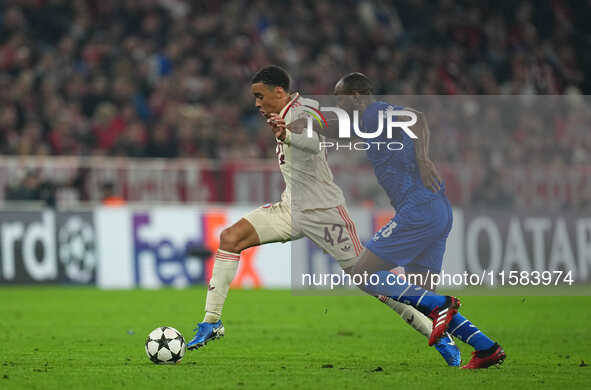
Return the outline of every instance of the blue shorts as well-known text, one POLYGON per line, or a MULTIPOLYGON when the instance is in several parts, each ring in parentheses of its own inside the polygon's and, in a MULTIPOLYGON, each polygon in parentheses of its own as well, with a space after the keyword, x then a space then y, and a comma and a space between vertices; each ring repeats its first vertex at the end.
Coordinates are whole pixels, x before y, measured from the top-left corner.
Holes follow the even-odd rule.
POLYGON ((406 268, 406 272, 419 272, 427 269, 438 274, 441 270, 448 235, 451 229, 453 220, 451 207, 448 201, 443 195, 423 204, 402 209, 365 244, 366 248, 385 261, 396 267, 401 266, 406 268))

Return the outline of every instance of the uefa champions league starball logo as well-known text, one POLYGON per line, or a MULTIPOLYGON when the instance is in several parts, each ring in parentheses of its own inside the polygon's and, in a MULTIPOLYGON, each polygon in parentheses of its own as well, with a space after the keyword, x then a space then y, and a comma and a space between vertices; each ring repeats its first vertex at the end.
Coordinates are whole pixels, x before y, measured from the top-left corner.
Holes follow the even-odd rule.
POLYGON ((91 281, 97 262, 95 251, 95 233, 93 227, 87 222, 78 216, 71 216, 60 229, 58 234, 59 256, 60 261, 64 266, 66 275, 70 280, 80 283, 87 283, 91 281))

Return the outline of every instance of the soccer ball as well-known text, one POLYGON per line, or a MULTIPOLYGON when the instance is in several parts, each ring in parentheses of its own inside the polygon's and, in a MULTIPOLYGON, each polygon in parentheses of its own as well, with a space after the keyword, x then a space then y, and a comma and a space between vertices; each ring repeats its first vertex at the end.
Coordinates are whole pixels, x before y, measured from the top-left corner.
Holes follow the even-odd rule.
POLYGON ((181 333, 172 327, 163 326, 155 329, 148 335, 145 344, 145 348, 147 355, 152 362, 156 364, 170 364, 179 363, 185 354, 186 350, 186 343, 181 333))

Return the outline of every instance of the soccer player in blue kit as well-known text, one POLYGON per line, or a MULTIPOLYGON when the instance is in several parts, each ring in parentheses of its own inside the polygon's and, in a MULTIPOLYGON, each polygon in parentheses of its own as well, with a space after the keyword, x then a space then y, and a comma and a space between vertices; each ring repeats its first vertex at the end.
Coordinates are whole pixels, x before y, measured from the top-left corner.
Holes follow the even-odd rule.
MULTIPOLYGON (((404 110, 415 112, 418 118, 417 125, 411 128, 418 138, 414 139, 402 129, 393 129, 393 139, 386 139, 386 131, 371 141, 398 142, 404 146, 399 150, 390 150, 384 146, 369 148, 366 153, 373 167, 379 184, 383 187, 396 211, 396 215, 365 244, 366 249, 354 267, 352 273, 376 275, 380 283, 373 284, 367 283, 360 287, 369 294, 386 297, 413 306, 433 320, 433 329, 428 344, 432 345, 447 332, 474 347, 475 351, 470 362, 461 368, 476 369, 502 363, 506 356, 504 350, 458 312, 461 303, 457 298, 435 294, 428 280, 421 286, 412 285, 406 282, 388 277, 390 269, 400 266, 405 267, 405 274, 440 274, 447 237, 452 227, 452 209, 445 195, 445 189, 434 164, 430 161, 428 152, 429 130, 423 114, 404 108, 404 110)), ((352 73, 343 77, 334 88, 340 107, 351 113, 354 109, 361 113, 359 130, 366 133, 374 132, 379 126, 379 111, 402 110, 385 102, 375 100, 371 83, 367 77, 360 73, 352 73)), ((381 120, 387 121, 384 113, 381 120)), ((386 123, 381 124, 386 130, 386 123)))
MULTIPOLYGON (((421 286, 411 284, 399 278, 392 278, 391 268, 403 266, 407 275, 426 275, 440 273, 447 237, 452 227, 452 209, 445 195, 445 189, 434 164, 429 158, 429 130, 424 115, 408 108, 403 108, 417 116, 418 121, 411 131, 416 132, 417 140, 398 127, 393 130, 392 139, 386 138, 386 131, 371 140, 374 144, 367 151, 367 157, 373 166, 378 183, 382 186, 397 214, 366 243, 366 249, 352 268, 345 271, 352 275, 371 275, 360 288, 385 302, 394 301, 410 305, 433 320, 429 341, 430 346, 437 344, 443 338, 452 335, 474 347, 472 358, 468 364, 461 367, 469 369, 483 368, 502 363, 507 356, 503 349, 458 312, 461 303, 457 298, 436 294, 430 280, 424 278, 421 286), (384 145, 390 142, 397 142, 403 146, 392 151, 384 145)), ((386 111, 404 109, 375 99, 369 79, 361 73, 352 73, 342 78, 335 86, 335 93, 340 108, 350 112, 361 112, 360 131, 367 134, 375 132, 380 126, 380 110, 382 121, 387 122, 386 111)), ((272 117, 273 126, 286 127, 292 132, 301 133, 307 129, 307 120, 299 120, 287 125, 280 118, 272 117)), ((325 129, 318 130, 324 135, 334 139, 339 129, 337 120, 324 117, 325 129)), ((386 129, 386 123, 381 123, 381 128, 386 129)))

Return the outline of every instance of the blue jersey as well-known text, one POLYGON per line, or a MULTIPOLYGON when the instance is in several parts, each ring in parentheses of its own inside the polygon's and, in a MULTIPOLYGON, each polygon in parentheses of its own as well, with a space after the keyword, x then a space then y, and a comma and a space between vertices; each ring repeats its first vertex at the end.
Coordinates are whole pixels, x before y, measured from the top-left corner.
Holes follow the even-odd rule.
POLYGON ((451 206, 444 194, 443 182, 439 193, 434 193, 423 185, 417 163, 413 140, 401 128, 392 128, 392 139, 387 139, 387 110, 402 109, 383 102, 374 102, 368 106, 362 116, 361 130, 370 134, 378 129, 378 110, 384 110, 384 121, 381 134, 378 138, 370 141, 383 142, 379 149, 374 144, 367 152, 367 156, 373 166, 377 180, 387 194, 397 214, 373 236, 366 244, 367 249, 394 266, 404 266, 407 273, 431 271, 437 274, 441 270, 447 238, 452 226, 453 218, 451 206), (390 150, 383 145, 390 142, 400 142, 403 146, 401 150, 390 150))
POLYGON ((363 113, 360 127, 363 132, 372 132, 378 129, 378 110, 384 110, 382 134, 378 138, 370 141, 377 142, 400 142, 404 147, 400 150, 390 150, 382 143, 378 149, 374 144, 367 152, 367 156, 373 167, 378 182, 386 192, 394 208, 398 212, 407 207, 422 204, 439 197, 444 196, 444 186, 441 182, 441 190, 436 194, 424 186, 419 173, 414 146, 414 140, 407 135, 401 128, 392 128, 392 139, 387 139, 386 110, 404 109, 379 101, 370 104, 363 113))

